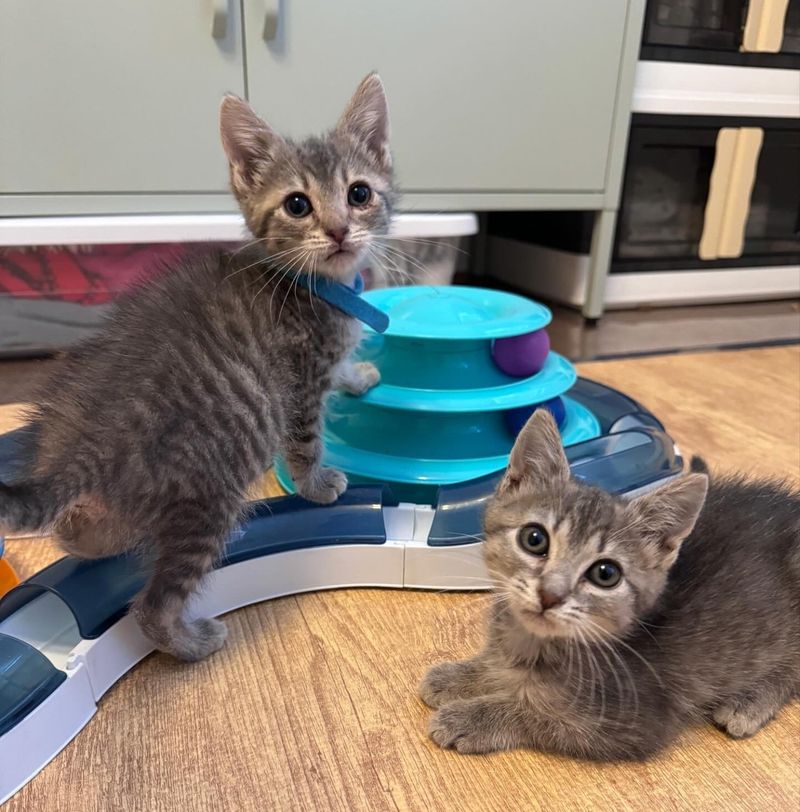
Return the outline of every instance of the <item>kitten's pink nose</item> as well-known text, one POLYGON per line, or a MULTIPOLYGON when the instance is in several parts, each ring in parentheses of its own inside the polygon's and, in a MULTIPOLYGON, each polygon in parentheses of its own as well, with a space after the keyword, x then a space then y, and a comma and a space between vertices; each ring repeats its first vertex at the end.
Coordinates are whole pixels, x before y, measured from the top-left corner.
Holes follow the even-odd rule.
POLYGON ((564 596, 560 594, 554 593, 544 589, 541 589, 539 593, 540 601, 542 612, 560 605, 564 602, 564 596))
POLYGON ((334 241, 341 246, 349 234, 349 227, 346 226, 338 228, 331 228, 326 230, 326 234, 334 241))

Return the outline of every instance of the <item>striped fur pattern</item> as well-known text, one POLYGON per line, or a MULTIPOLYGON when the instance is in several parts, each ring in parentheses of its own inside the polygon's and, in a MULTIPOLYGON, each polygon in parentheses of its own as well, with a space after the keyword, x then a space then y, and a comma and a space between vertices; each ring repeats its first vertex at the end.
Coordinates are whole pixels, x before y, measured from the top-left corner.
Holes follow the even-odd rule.
POLYGON ((294 283, 292 273, 303 270, 342 281, 351 279, 375 235, 388 230, 393 198, 386 101, 380 79, 372 74, 361 84, 337 128, 326 136, 294 144, 279 137, 240 99, 226 96, 221 111, 222 140, 230 161, 232 185, 255 239, 244 251, 200 253, 167 270, 120 300, 102 331, 69 353, 31 411, 27 443, 31 466, 18 483, 0 485, 0 531, 52 529, 67 551, 89 559, 136 548, 153 561, 151 578, 131 607, 142 628, 158 648, 185 660, 198 660, 219 648, 225 640, 225 624, 213 619, 187 620, 184 605, 218 558, 233 527, 244 518, 247 490, 281 452, 301 495, 320 504, 335 501, 347 485, 344 473, 321 466, 320 429, 325 396, 336 385, 358 395, 379 381, 372 365, 353 365, 346 360, 360 339, 361 325, 294 283), (306 194, 314 210, 303 218, 293 218, 283 205, 288 195, 306 194), (373 192, 367 206, 348 206, 348 190, 354 182, 369 184, 373 192))
POLYGON ((485 515, 486 564, 496 586, 485 649, 469 661, 441 663, 430 670, 419 688, 422 699, 435 710, 429 733, 437 744, 467 753, 529 747, 580 758, 606 761, 647 759, 669 744, 688 725, 709 720, 736 739, 753 735, 800 691, 800 494, 780 484, 709 475, 704 464, 693 461, 692 473, 628 502, 570 479, 555 423, 545 410, 539 410, 524 428, 513 451, 507 474, 485 515), (622 577, 611 586, 598 585, 590 576, 597 561, 614 561, 622 577), (531 552, 531 538, 540 543, 542 527, 549 542, 545 552, 531 552))

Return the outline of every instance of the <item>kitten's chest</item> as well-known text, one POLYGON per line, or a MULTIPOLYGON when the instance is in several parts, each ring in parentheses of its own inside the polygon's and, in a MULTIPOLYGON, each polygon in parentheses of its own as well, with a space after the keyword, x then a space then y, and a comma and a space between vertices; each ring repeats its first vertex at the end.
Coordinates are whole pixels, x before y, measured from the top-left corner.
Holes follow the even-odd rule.
POLYGON ((338 318, 317 326, 307 340, 292 345, 292 350, 300 355, 295 360, 295 364, 304 370, 306 374, 300 377, 324 386, 334 374, 336 369, 350 357, 362 338, 362 324, 352 318, 338 318))
POLYGON ((363 334, 363 328, 360 322, 351 318, 339 318, 323 337, 323 341, 317 354, 322 363, 334 367, 349 357, 361 341, 363 334))
POLYGON ((527 665, 507 666, 504 677, 508 691, 514 695, 519 701, 543 708, 555 708, 563 702, 566 696, 564 680, 556 677, 551 672, 527 665))
POLYGON ((560 651, 549 647, 540 640, 520 629, 516 623, 495 627, 499 634, 497 638, 499 660, 506 689, 520 701, 542 707, 556 708, 568 697, 568 675, 565 671, 560 651))
POLYGON ((363 337, 363 324, 355 319, 347 319, 342 329, 342 337, 343 351, 342 358, 349 356, 355 349, 361 341, 363 337))

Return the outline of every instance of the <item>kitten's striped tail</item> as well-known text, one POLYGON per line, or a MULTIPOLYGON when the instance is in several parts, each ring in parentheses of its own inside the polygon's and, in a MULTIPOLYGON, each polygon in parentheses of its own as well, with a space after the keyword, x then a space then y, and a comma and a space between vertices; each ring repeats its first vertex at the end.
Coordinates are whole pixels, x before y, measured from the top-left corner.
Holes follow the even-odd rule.
POLYGON ((39 530, 51 524, 68 505, 71 500, 65 489, 56 487, 51 481, 36 481, 35 480, 8 485, 0 482, 0 532, 31 532, 39 530))

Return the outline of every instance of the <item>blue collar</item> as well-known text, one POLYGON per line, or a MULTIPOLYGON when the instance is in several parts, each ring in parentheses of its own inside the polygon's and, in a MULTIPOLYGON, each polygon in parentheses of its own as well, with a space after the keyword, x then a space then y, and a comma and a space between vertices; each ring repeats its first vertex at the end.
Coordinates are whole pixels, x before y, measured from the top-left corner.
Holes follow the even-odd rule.
POLYGON ((299 274, 295 277, 297 284, 308 290, 313 295, 325 301, 335 308, 367 325, 377 332, 382 334, 388 328, 389 318, 385 313, 360 297, 364 289, 364 282, 360 273, 356 275, 352 287, 318 275, 313 277, 307 274, 299 274))

